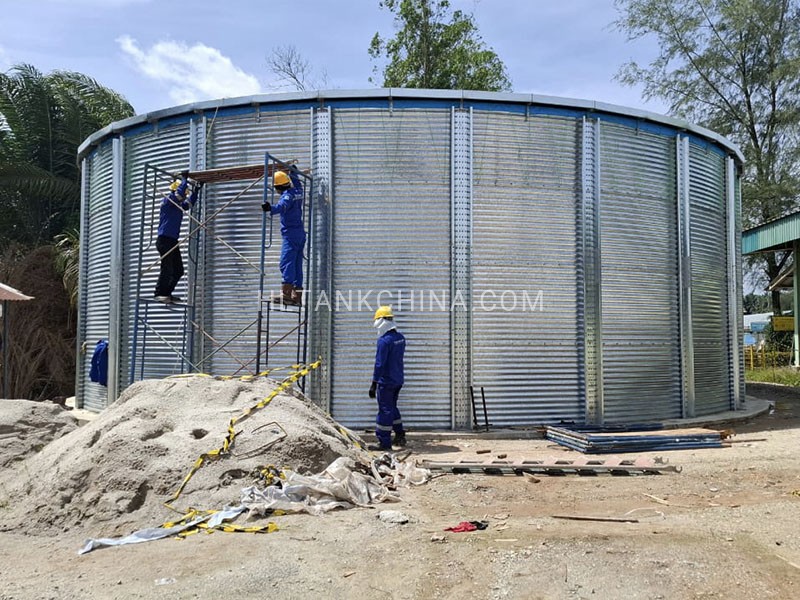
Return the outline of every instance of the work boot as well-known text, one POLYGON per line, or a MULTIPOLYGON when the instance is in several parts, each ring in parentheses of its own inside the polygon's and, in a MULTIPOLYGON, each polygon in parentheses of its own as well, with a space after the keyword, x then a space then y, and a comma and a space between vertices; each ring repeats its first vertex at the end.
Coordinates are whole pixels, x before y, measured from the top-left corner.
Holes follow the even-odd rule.
POLYGON ((292 297, 293 303, 298 306, 302 306, 303 288, 293 287, 292 288, 292 297))
POLYGON ((172 303, 182 303, 183 299, 180 296, 172 295, 170 297, 172 303))
POLYGON ((153 300, 166 304, 170 304, 172 301, 172 297, 170 296, 159 295, 155 295, 153 300))
POLYGON ((392 447, 385 447, 378 444, 370 444, 367 446, 367 450, 377 452, 390 452, 392 451, 392 447))
POLYGON ((293 297, 293 287, 291 283, 282 283, 281 295, 282 303, 286 305, 294 305, 295 303, 293 297))
POLYGON ((406 437, 404 432, 395 435, 393 442, 393 446, 401 447, 406 447, 407 443, 406 437))

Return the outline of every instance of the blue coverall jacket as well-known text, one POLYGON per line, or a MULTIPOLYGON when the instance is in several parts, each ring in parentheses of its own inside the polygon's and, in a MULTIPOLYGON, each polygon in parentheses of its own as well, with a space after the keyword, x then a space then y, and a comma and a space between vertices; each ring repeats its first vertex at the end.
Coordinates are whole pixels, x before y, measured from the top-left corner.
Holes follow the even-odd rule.
POLYGON ((292 174, 290 177, 292 182, 292 187, 282 193, 278 202, 271 207, 271 214, 280 214, 281 228, 281 234, 285 237, 305 239, 305 234, 302 217, 303 203, 303 190, 302 185, 296 175, 292 174))
POLYGON ((379 338, 377 342, 375 365, 372 379, 380 385, 400 388, 404 383, 404 367, 403 363, 406 344, 405 336, 393 328, 379 338))
POLYGON ((183 210, 190 210, 197 201, 198 191, 197 186, 192 192, 188 200, 184 199, 188 185, 188 181, 184 178, 177 189, 162 199, 160 210, 160 218, 158 230, 158 235, 178 239, 180 236, 180 232, 183 215, 183 210))

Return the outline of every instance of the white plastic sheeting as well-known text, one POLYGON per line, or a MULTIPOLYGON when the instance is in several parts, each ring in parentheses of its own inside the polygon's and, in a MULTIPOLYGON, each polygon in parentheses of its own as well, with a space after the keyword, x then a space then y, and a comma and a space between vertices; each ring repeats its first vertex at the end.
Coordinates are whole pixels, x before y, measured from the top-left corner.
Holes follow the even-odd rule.
POLYGON ((286 478, 280 487, 272 486, 262 489, 252 486, 241 490, 241 502, 239 506, 227 507, 215 513, 202 515, 172 527, 145 528, 125 537, 89 539, 77 554, 84 554, 99 548, 146 542, 173 536, 204 523, 211 528, 218 527, 224 522, 233 521, 243 512, 248 511, 248 518, 256 518, 267 515, 274 510, 320 515, 336 508, 344 509, 375 504, 387 501, 396 501, 400 499, 389 491, 389 487, 423 484, 429 480, 431 474, 428 470, 416 467, 412 462, 399 461, 392 455, 387 454, 374 461, 372 465, 373 476, 359 472, 353 459, 346 457, 339 457, 321 473, 314 475, 302 475, 293 471, 284 471, 286 478))

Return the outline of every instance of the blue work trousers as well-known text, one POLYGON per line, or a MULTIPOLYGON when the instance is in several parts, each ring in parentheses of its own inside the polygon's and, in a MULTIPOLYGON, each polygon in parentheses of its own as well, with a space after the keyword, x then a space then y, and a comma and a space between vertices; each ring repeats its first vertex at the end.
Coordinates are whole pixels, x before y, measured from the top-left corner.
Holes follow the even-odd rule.
POLYGON ((376 419, 376 433, 380 446, 387 449, 391 447, 391 432, 394 431, 396 435, 404 434, 404 430, 401 416, 397 406, 399 393, 402 386, 390 386, 378 384, 377 389, 377 393, 378 411, 376 419))
POLYGON ((282 275, 282 282, 286 284, 291 284, 296 288, 303 288, 303 251, 306 239, 305 231, 298 234, 286 234, 283 237, 279 267, 282 275))

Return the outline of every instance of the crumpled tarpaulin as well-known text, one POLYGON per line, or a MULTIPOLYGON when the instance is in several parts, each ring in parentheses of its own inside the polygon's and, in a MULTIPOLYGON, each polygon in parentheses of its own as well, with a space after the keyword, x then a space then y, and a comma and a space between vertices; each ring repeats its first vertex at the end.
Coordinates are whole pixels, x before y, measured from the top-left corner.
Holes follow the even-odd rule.
POLYGON ((372 461, 371 466, 375 479, 388 486, 393 488, 400 487, 406 487, 412 485, 421 485, 430 480, 431 476, 430 470, 422 468, 416 466, 413 461, 399 459, 398 455, 386 453, 372 461))
POLYGON ((226 521, 232 521, 246 509, 241 506, 229 507, 213 514, 200 515, 183 523, 170 527, 164 527, 148 528, 137 531, 127 536, 115 538, 107 538, 89 539, 78 552, 79 555, 87 553, 95 549, 107 547, 141 543, 171 537, 190 529, 202 523, 207 522, 207 526, 211 528, 216 527, 226 521))
POLYGON ((243 489, 241 493, 241 504, 249 510, 249 517, 260 517, 274 510, 294 512, 305 512, 316 516, 337 508, 351 508, 355 506, 367 506, 387 501, 396 501, 400 499, 391 494, 385 486, 379 483, 372 477, 355 470, 355 462, 350 457, 339 457, 321 473, 316 475, 302 475, 292 471, 285 471, 286 477, 281 487, 272 486, 262 489, 252 486, 243 489))
POLYGON ((339 457, 322 472, 316 475, 303 475, 284 469, 285 479, 281 480, 281 485, 272 485, 262 489, 252 486, 241 490, 240 505, 223 509, 212 514, 202 514, 170 527, 160 527, 143 529, 124 537, 89 539, 78 554, 83 554, 99 548, 139 543, 161 539, 179 534, 204 523, 207 528, 219 527, 223 522, 235 520, 243 512, 248 511, 248 519, 266 515, 275 510, 290 512, 304 512, 314 515, 319 515, 337 508, 351 508, 355 506, 367 506, 387 501, 399 501, 398 497, 390 493, 387 485, 418 485, 427 481, 430 476, 430 471, 391 458, 379 465, 373 463, 372 468, 375 477, 359 472, 353 459, 346 457, 339 457))

